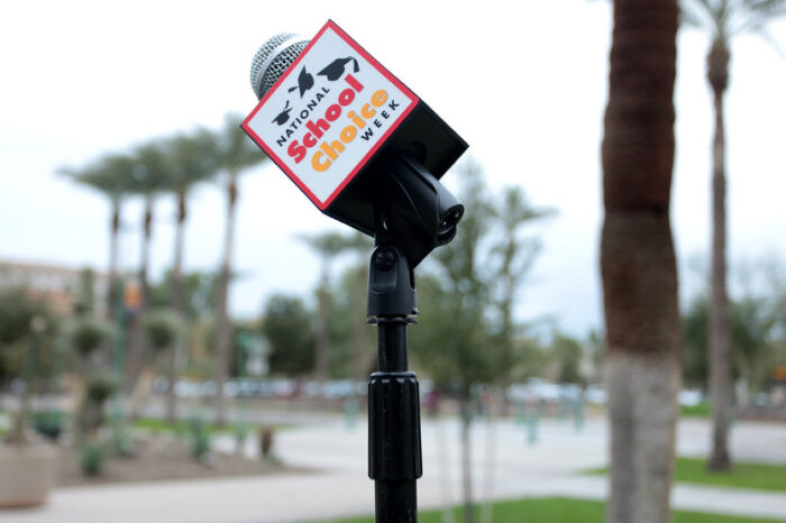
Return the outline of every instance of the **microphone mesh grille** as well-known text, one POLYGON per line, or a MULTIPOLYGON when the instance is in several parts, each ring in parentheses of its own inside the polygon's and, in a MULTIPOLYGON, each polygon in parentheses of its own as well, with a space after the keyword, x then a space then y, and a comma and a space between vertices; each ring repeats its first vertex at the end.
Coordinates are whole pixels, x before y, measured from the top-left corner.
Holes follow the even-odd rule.
POLYGON ((282 33, 272 37, 262 45, 253 58, 250 73, 251 86, 258 99, 262 99, 266 93, 284 73, 307 45, 309 41, 300 39, 293 33, 282 33), (263 68, 273 52, 275 54, 267 67, 263 68))

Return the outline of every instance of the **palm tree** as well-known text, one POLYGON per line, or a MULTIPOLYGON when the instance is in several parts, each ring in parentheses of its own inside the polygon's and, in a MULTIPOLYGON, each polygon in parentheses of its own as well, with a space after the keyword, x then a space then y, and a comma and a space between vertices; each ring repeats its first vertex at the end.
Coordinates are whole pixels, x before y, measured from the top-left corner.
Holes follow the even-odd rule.
POLYGON ((244 170, 266 160, 266 157, 252 141, 245 135, 240 126, 242 119, 239 115, 228 115, 225 120, 225 127, 222 133, 214 137, 213 145, 217 168, 223 172, 227 198, 227 212, 215 319, 216 331, 216 376, 218 384, 218 391, 216 399, 216 421, 220 426, 226 421, 223 388, 228 372, 228 356, 231 343, 231 331, 228 310, 230 283, 232 272, 232 257, 238 196, 238 178, 244 170))
POLYGON ((682 0, 684 20, 688 23, 708 31, 711 42, 707 58, 707 80, 713 95, 715 127, 712 149, 712 254, 709 344, 710 389, 713 421, 711 453, 707 465, 710 470, 730 470, 731 460, 728 448, 728 428, 731 414, 732 394, 732 361, 729 322, 729 305, 727 287, 726 238, 726 184, 724 112, 724 100, 729 81, 730 44, 733 37, 746 32, 764 33, 767 22, 786 13, 786 0, 682 0))
MULTIPOLYGON (((175 195, 177 202, 174 254, 171 282, 171 292, 173 309, 185 323, 187 315, 182 277, 185 237, 185 226, 188 214, 188 196, 194 185, 214 175, 216 171, 216 160, 214 152, 214 135, 207 130, 199 129, 191 134, 179 134, 164 143, 167 177, 164 181, 165 188, 175 195)), ((168 385, 166 408, 167 421, 176 422, 176 399, 174 390, 177 373, 177 365, 179 349, 178 344, 186 340, 179 340, 169 352, 168 385)))
POLYGON ((606 364, 611 443, 610 497, 606 514, 607 523, 664 523, 670 521, 669 506, 677 412, 676 394, 679 389, 679 361, 680 339, 676 262, 669 216, 674 147, 674 112, 673 97, 676 66, 677 0, 615 0, 608 101, 605 115, 602 157, 605 213, 601 241, 601 267, 608 348, 606 364))
POLYGON ((149 276, 150 247, 152 238, 155 200, 167 181, 168 170, 166 153, 161 144, 157 142, 149 142, 136 148, 132 154, 134 163, 127 181, 131 192, 141 195, 144 199, 143 222, 143 232, 139 276, 139 309, 132 318, 129 327, 128 386, 133 387, 145 366, 146 352, 139 319, 148 310, 150 298, 149 293, 149 276))
POLYGON ((179 134, 165 142, 164 147, 167 172, 164 182, 166 189, 176 197, 177 207, 172 277, 172 306, 184 318, 186 310, 182 279, 185 233, 185 226, 188 215, 188 195, 195 185, 215 175, 216 169, 216 159, 214 153, 214 136, 206 129, 199 129, 191 134, 179 134))
POLYGON ((113 154, 104 157, 94 164, 80 170, 64 169, 60 171, 77 182, 88 186, 98 191, 110 201, 110 246, 108 276, 107 317, 111 322, 116 317, 119 298, 118 272, 119 254, 119 241, 122 206, 128 194, 128 178, 133 169, 134 161, 129 155, 119 154, 113 154))
POLYGON ((144 201, 143 218, 143 233, 139 277, 140 281, 141 305, 142 313, 149 307, 149 268, 150 244, 152 239, 154 216, 154 207, 157 198, 166 187, 169 177, 169 170, 167 154, 163 144, 157 141, 151 141, 136 148, 133 153, 135 163, 133 167, 129 181, 130 190, 142 197, 144 201))
POLYGON ((321 381, 327 379, 329 371, 330 333, 329 334, 330 316, 330 271, 332 263, 336 256, 347 249, 349 242, 345 236, 339 233, 331 232, 326 232, 321 234, 311 235, 304 235, 300 237, 321 259, 321 272, 320 283, 317 291, 318 305, 318 323, 316 345, 315 377, 321 381))

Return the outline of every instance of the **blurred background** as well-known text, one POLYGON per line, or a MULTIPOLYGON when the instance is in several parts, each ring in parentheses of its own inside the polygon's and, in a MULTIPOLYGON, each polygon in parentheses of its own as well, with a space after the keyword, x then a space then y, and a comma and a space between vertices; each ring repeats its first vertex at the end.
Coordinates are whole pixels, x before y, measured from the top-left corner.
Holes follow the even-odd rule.
MULTIPOLYGON (((599 257, 603 202, 600 154, 612 32, 612 2, 574 0, 516 6, 505 3, 226 2, 27 2, 0 7, 2 81, 0 119, 0 432, 11 441, 50 437, 59 448, 54 493, 44 508, 0 513, 0 521, 285 521, 322 520, 372 513, 373 491, 365 473, 365 383, 376 365, 376 332, 364 322, 367 262, 373 242, 324 217, 238 128, 257 103, 248 79, 252 56, 272 34, 293 31, 309 37, 331 18, 429 105, 470 144, 469 152, 443 180, 468 208, 455 242, 435 252, 417 271, 420 323, 410 328, 411 359, 421 381, 425 470, 420 494, 427 509, 480 501, 483 521, 524 521, 515 510, 490 503, 496 499, 604 499, 608 441, 603 363, 606 349, 599 257), (193 501, 180 513, 162 514, 121 488, 132 483, 158 488, 160 503, 200 498, 198 488, 218 488, 226 502, 193 501), (295 500, 305 492, 317 492, 310 512, 295 500), (64 508, 85 501, 94 513, 64 508), (265 501, 249 502, 255 490, 266 491, 265 501), (108 497, 98 502, 97 484, 108 497)), ((735 34, 725 110, 730 318, 735 396, 734 452, 758 465, 786 464, 786 257, 785 168, 786 19, 774 17, 752 31, 735 34)), ((675 151, 670 214, 678 265, 683 336, 678 454, 701 475, 710 440, 707 367, 713 108, 705 61, 712 33, 686 25, 678 32, 675 151)), ((766 485, 742 485, 781 497, 739 500, 746 510, 717 504, 717 491, 699 491, 676 508, 754 517, 782 517, 786 473, 781 465, 766 485)), ((576 506, 556 503, 599 521, 602 505, 576 506)), ((434 517, 449 521, 460 516, 437 510, 434 517)), ((0 500, 14 489, 0 481, 0 500)))

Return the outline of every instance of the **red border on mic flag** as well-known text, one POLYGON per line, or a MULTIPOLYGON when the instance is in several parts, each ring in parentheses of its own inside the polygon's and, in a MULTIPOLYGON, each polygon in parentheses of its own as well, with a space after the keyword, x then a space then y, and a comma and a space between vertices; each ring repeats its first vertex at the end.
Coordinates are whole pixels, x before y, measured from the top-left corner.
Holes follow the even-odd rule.
POLYGON ((242 128, 309 198, 322 211, 326 210, 347 185, 368 162, 418 104, 420 99, 330 19, 266 94, 242 124, 242 128))

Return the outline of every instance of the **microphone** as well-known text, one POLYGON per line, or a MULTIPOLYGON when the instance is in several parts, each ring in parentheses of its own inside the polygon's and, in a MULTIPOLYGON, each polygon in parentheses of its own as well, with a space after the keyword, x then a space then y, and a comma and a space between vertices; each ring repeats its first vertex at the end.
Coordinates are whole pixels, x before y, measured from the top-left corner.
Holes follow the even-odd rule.
POLYGON ((280 33, 267 40, 259 49, 254 56, 250 72, 250 78, 252 89, 260 101, 297 58, 310 41, 294 33, 280 33))
POLYGON ((277 34, 266 41, 253 56, 250 73, 251 88, 260 101, 241 127, 324 214, 374 237, 382 226, 391 233, 412 237, 403 250, 413 267, 432 249, 451 240, 464 209, 440 184, 439 180, 467 148, 467 144, 425 103, 334 23, 330 20, 314 38, 308 39, 291 32, 277 34))

